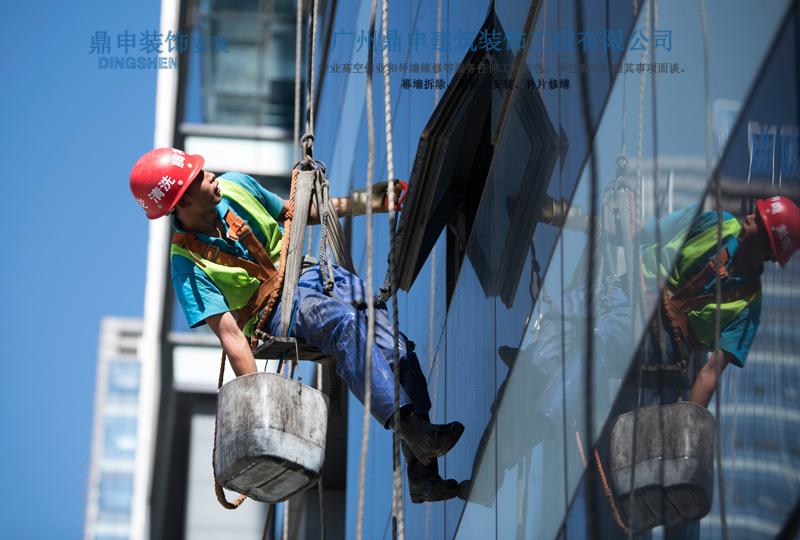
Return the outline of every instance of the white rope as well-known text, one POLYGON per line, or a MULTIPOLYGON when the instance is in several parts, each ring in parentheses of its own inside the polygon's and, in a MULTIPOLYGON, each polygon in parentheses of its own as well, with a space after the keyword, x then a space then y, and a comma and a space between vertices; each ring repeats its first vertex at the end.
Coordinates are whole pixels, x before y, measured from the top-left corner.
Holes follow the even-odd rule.
MULTIPOLYGON (((318 500, 319 508, 320 530, 320 536, 321 540, 325 540, 326 536, 325 511, 324 510, 324 489, 322 476, 319 478, 318 485, 318 500)), ((316 364, 316 387, 319 391, 323 392, 323 366, 320 364, 316 364)))
POLYGON ((316 56, 315 52, 316 50, 318 13, 319 4, 318 0, 313 0, 313 7, 311 27, 312 31, 310 47, 310 53, 309 60, 310 64, 309 71, 310 75, 309 94, 310 111, 309 118, 309 132, 313 134, 314 130, 315 110, 314 112, 315 68, 314 64, 316 56))
POLYGON ((299 143, 300 131, 301 82, 302 44, 302 0, 298 0, 297 4, 296 19, 296 37, 295 80, 294 103, 294 121, 293 140, 294 146, 294 159, 295 163, 299 159, 300 151, 299 143))
MULTIPOLYGON (((428 317, 427 371, 430 374, 434 361, 434 335, 435 301, 436 271, 436 250, 435 246, 431 249, 430 260, 429 294, 428 317)), ((425 526, 425 538, 430 538, 430 529, 432 505, 428 502, 426 503, 425 526)), ((437 24, 436 28, 437 36, 441 35, 442 17, 442 0, 437 0, 437 24)), ((437 84, 434 89, 434 109, 437 107, 440 100, 440 89, 437 84)), ((441 48, 437 47, 435 53, 435 64, 441 65, 441 48)), ((434 386, 434 401, 436 397, 437 386, 434 386)))
MULTIPOLYGON (((363 540, 363 522, 366 470, 366 461, 368 450, 371 398, 371 361, 374 338, 374 298, 371 293, 373 286, 372 253, 373 249, 372 212, 371 204, 366 204, 366 252, 367 262, 366 266, 367 314, 367 333, 364 374, 365 379, 364 408, 362 427, 361 452, 359 471, 359 478, 356 535, 357 540, 363 540)), ((377 6, 377 0, 372 0, 369 35, 369 43, 366 79, 366 101, 368 128, 368 157, 366 181, 366 192, 371 194, 373 175, 375 144, 374 116, 372 102, 373 39, 377 6)))
POLYGON ((384 90, 385 126, 386 147, 387 173, 389 181, 389 190, 390 204, 392 199, 394 174, 393 151, 392 126, 391 101, 388 47, 388 0, 382 0, 382 34, 383 36, 382 51, 384 90))
MULTIPOLYGON (((721 278, 720 273, 722 258, 722 202, 720 174, 716 173, 713 178, 715 190, 715 204, 717 217, 716 230, 716 236, 717 242, 715 260, 716 267, 715 286, 716 305, 715 310, 715 344, 713 356, 715 363, 716 388, 715 393, 716 420, 715 425, 715 459, 717 467, 717 480, 718 502, 720 518, 720 532, 723 540, 728 540, 728 531, 726 514, 724 473, 721 460, 721 441, 720 434, 722 418, 720 406, 722 386, 720 380, 722 366, 720 361, 721 351, 719 342, 721 331, 721 278)), ((709 53, 708 40, 709 31, 705 0, 700 0, 699 4, 703 41, 704 91, 705 124, 706 138, 706 162, 707 172, 711 174, 712 148, 711 113, 709 90, 710 86, 708 65, 709 61, 709 53)))
MULTIPOLYGON (((644 71, 640 73, 639 82, 638 117, 636 155, 636 163, 638 183, 636 189, 639 200, 639 220, 645 220, 645 186, 642 169, 644 126, 644 108, 645 78, 644 71)), ((635 463, 637 455, 637 447, 639 412, 642 399, 642 380, 641 365, 637 372, 637 392, 636 403, 633 413, 633 432, 631 454, 635 463)), ((631 507, 634 503, 636 498, 635 480, 636 470, 634 466, 629 483, 630 501, 631 507)), ((639 13, 638 6, 638 0, 633 0, 632 7, 632 13, 635 29, 639 13)), ((647 22, 649 15, 649 5, 645 1, 644 10, 641 16, 641 20, 647 22)), ((632 540, 635 526, 632 516, 627 537, 632 540)), ((626 119, 623 123, 623 148, 625 145, 625 136, 624 132, 626 119)), ((642 51, 640 62, 645 63, 645 51, 642 51)), ((658 259, 660 252, 660 246, 657 241, 656 254, 658 259)), ((645 307, 642 301, 641 316, 645 317, 645 307)), ((625 103, 626 95, 626 89, 623 85, 623 103, 625 103)), ((656 275, 660 273, 660 266, 657 261, 656 268, 656 275)), ((656 219, 656 229, 659 225, 656 219)), ((623 105, 623 114, 626 109, 623 105)), ((627 82, 623 77, 623 83, 627 82)))
MULTIPOLYGON (((587 164, 590 168, 589 183, 589 223, 588 232, 589 236, 587 270, 587 277, 585 345, 585 361, 583 366, 584 388, 584 420, 587 442, 587 451, 591 452, 594 445, 593 423, 594 419, 593 403, 594 397, 594 369, 593 362, 595 353, 594 318, 594 280, 596 268, 597 197, 598 176, 597 153, 593 131, 593 120, 588 86, 589 82, 588 74, 581 70, 580 77, 580 87, 581 109, 589 154, 587 164)), ((594 537, 598 521, 597 516, 595 478, 590 471, 585 475, 586 485, 586 537, 590 538, 594 537)), ((575 0, 575 25, 578 32, 582 32, 584 21, 582 0, 575 0)), ((584 65, 587 61, 585 51, 579 47, 578 52, 578 65, 584 65)))
MULTIPOLYGON (((641 163, 643 154, 644 118, 644 106, 645 78, 644 71, 640 73, 639 88, 638 134, 637 145, 637 167, 641 182, 642 167, 641 163)), ((648 5, 646 2, 644 6, 645 11, 641 18, 646 21, 648 16, 648 5)), ((646 59, 645 55, 646 51, 642 50, 640 62, 644 63, 646 59)), ((643 203, 644 183, 642 181, 640 188, 643 203)), ((644 205, 642 205, 642 212, 644 212, 644 205)))
MULTIPOLYGON (((660 173, 658 161, 658 124, 657 101, 657 72, 653 69, 651 73, 651 115, 653 190, 653 196, 655 227, 656 255, 656 272, 657 288, 659 292, 665 287, 660 269, 662 265, 662 246, 660 226, 661 211, 659 198, 660 192, 660 173)), ((659 348, 659 362, 663 362, 666 352, 661 343, 662 321, 660 305, 656 305, 657 327, 656 338, 659 348)), ((650 36, 654 36, 658 11, 657 0, 651 0, 652 4, 647 22, 650 36)), ((658 430, 662 435, 660 439, 660 455, 664 455, 665 448, 663 412, 659 405, 658 412, 658 430)), ((659 460, 659 485, 664 485, 665 479, 664 460, 659 460)), ((666 509, 666 499, 663 495, 659 499, 661 515, 665 515, 666 509)), ((649 47, 650 64, 654 65, 656 61, 655 47, 649 47)), ((659 378, 659 404, 663 403, 662 383, 659 378)), ((671 262, 666 260, 667 265, 671 262)), ((633 431, 636 433, 636 426, 633 431)))
MULTIPOLYGON (((399 540, 404 540, 404 516, 402 482, 402 474, 400 458, 400 439, 396 430, 400 420, 400 409, 399 394, 400 388, 398 311, 395 274, 395 229, 397 217, 396 212, 393 153, 390 74, 389 69, 388 0, 382 0, 382 49, 384 92, 384 114, 388 187, 387 186, 389 209, 390 244, 389 266, 393 315, 392 319, 394 348, 393 368, 394 374, 394 402, 393 459, 392 510, 396 535, 399 540)), ((372 259, 368 257, 370 264, 372 259)))
MULTIPOLYGON (((293 161, 296 162, 300 159, 300 153, 301 149, 299 144, 301 117, 301 93, 302 79, 301 75, 302 53, 302 0, 298 0, 296 14, 296 43, 295 80, 294 103, 294 123, 293 134, 294 148, 293 161)), ((307 225, 307 237, 306 241, 308 255, 311 255, 313 244, 313 228, 307 225)))
POLYGON ((282 540, 289 540, 289 530, 290 510, 289 506, 290 504, 290 500, 286 500, 284 504, 283 509, 283 515, 282 540))

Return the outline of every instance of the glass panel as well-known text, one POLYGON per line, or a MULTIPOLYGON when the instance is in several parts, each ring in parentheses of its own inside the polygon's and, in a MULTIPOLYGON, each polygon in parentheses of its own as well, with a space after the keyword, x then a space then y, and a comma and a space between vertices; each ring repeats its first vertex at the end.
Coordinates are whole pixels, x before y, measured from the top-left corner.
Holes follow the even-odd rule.
MULTIPOLYGON (((655 273, 648 275, 647 250, 656 252, 675 240, 675 249, 660 252, 664 278, 668 278, 686 232, 669 225, 690 223, 702 207, 689 205, 703 201, 710 173, 731 130, 725 131, 725 103, 744 100, 769 43, 738 38, 758 30, 762 36, 774 34, 788 3, 767 14, 748 2, 708 3, 706 26, 695 2, 658 3, 655 26, 660 38, 649 32, 652 7, 645 3, 621 64, 624 72, 618 76, 601 116, 603 78, 588 76, 593 113, 601 117, 596 137, 598 232, 591 287, 586 287, 590 245, 587 241, 591 162, 584 162, 585 151, 579 77, 571 75, 570 90, 559 92, 558 124, 570 138, 562 171, 562 186, 569 186, 572 171, 581 171, 574 196, 567 187, 565 196, 572 203, 555 254, 548 266, 541 292, 505 387, 492 430, 485 438, 498 441, 496 453, 484 451, 461 523, 481 522, 482 499, 495 480, 498 537, 513 534, 550 538, 558 533, 566 504, 577 492, 587 461, 593 463, 592 445, 599 435, 605 445, 607 420, 632 407, 625 394, 616 399, 657 302, 655 273), (593 299, 592 363, 587 366, 587 304, 590 293, 593 299), (722 99, 715 142, 713 125, 706 125, 704 107, 722 99), (587 367, 591 368, 591 439, 587 433, 585 403, 587 367), (720 68, 738 55, 749 60, 731 73, 720 68), (647 37, 655 56, 635 50, 634 43, 647 37), (709 42, 707 64, 702 57, 704 30, 709 42), (703 94, 704 69, 714 81, 703 94), (546 495, 540 491, 543 481, 547 487, 546 495)), ((596 475, 593 484, 598 534, 615 537, 620 531, 596 475)), ((585 536, 585 490, 575 497, 570 520, 575 538, 585 536)), ((565 29, 574 17, 566 7, 556 15, 565 29)), ((498 339, 508 328, 498 302, 498 339)), ((502 194, 495 203, 495 219, 501 225, 503 216, 502 194)), ((608 466, 607 448, 602 447, 598 458, 608 466)), ((454 305, 448 319, 456 318, 463 309, 454 305)), ((507 119, 505 128, 513 131, 514 123, 507 119)), ((471 538, 469 527, 459 534, 471 538)))
MULTIPOLYGON (((532 188, 526 159, 543 145, 541 132, 532 134, 514 102, 495 143, 495 157, 450 307, 430 382, 436 420, 460 420, 468 426, 463 438, 443 461, 443 476, 473 479, 467 504, 457 500, 431 506, 431 525, 442 507, 444 537, 585 537, 587 488, 593 485, 597 536, 615 538, 623 535, 597 477, 584 475, 588 461, 594 472, 593 442, 608 471, 608 433, 617 415, 633 408, 639 395, 625 383, 656 306, 655 280, 641 271, 646 249, 676 239, 677 248, 660 255, 667 278, 683 239, 662 219, 680 212, 691 222, 703 202, 711 173, 728 142, 739 137, 738 171, 722 172, 756 180, 774 167, 776 185, 791 182, 794 112, 796 83, 772 84, 791 94, 769 98, 784 115, 753 115, 751 132, 737 130, 737 119, 789 2, 777 1, 767 8, 742 0, 705 2, 705 21, 695 1, 651 3, 616 2, 585 4, 587 30, 618 30, 630 38, 620 50, 590 52, 589 94, 596 135, 598 234, 591 288, 587 286, 590 171, 576 50, 563 46, 528 50, 531 81, 539 82, 535 66, 563 68, 557 92, 538 88, 537 106, 544 110, 558 138, 556 165, 538 179, 553 200, 565 199, 569 213, 565 222, 537 222, 523 250, 516 239, 508 252, 504 246, 517 229, 512 206, 532 188), (748 172, 750 150, 764 141, 777 157, 748 172), (587 365, 587 303, 592 293, 593 358, 587 365), (586 370, 591 367, 592 423, 586 430, 586 370), (657 36, 650 31, 650 16, 655 10, 657 36), (608 65, 620 62, 621 74, 609 73, 608 65)), ((765 498, 749 497, 746 511, 738 511, 734 499, 728 501, 730 531, 774 531, 776 516, 784 515, 798 479, 792 476, 798 455, 796 404, 800 396, 791 350, 796 343, 792 281, 785 272, 765 300, 765 316, 774 318, 759 330, 759 339, 781 339, 779 350, 754 343, 747 371, 725 373, 722 410, 724 450, 723 469, 736 486, 727 495, 741 501, 744 493, 768 492, 765 498), (753 401, 725 401, 725 395, 740 396, 751 391, 753 401), (781 486, 771 488, 777 470, 781 486), (754 421, 728 420, 738 414, 754 421)), ((419 95, 397 93, 395 134, 397 175, 402 177, 416 141, 430 108, 410 102, 419 95)), ((380 509, 367 528, 380 537, 387 535, 388 460, 373 463, 367 504, 380 509)), ((552 35, 575 28, 573 4, 545 1, 534 29, 552 35)), ((401 322, 421 348, 421 313, 427 313, 427 290, 417 283, 405 301, 401 322)), ((446 9, 446 31, 471 31, 481 26, 487 2, 474 2, 466 9, 446 9)), ((498 16, 507 32, 521 30, 528 5, 498 0, 498 16)), ((346 175, 362 178, 366 158, 347 152, 346 175)), ((407 510, 408 530, 425 537, 420 521, 428 513, 413 507, 407 510)), ((708 536, 718 535, 720 517, 715 506, 702 525, 708 536)), ((348 117, 321 122, 320 128, 335 148, 334 133, 348 117)), ((323 98, 336 105, 345 86, 336 82, 335 91, 323 98)), ((364 121, 342 127, 364 139, 364 121)), ((383 440, 370 448, 370 455, 388 456, 383 440)), ((362 225, 355 221, 354 246, 363 246, 362 225)), ((385 232, 377 232, 376 254, 387 248, 385 232)), ((378 163, 382 163, 382 130, 378 129, 378 163)), ((697 524, 682 530, 684 537, 698 534, 697 524)), ((460 59, 464 51, 446 54, 445 62, 460 59)), ((376 275, 383 275, 384 262, 378 257, 376 275)), ((430 3, 422 19, 430 26, 430 3)), ((355 488, 358 475, 350 475, 348 485, 355 488)), ((525 215, 523 225, 540 217, 525 215)), ((360 412, 351 425, 360 427, 360 412)), ((497 120, 502 109, 493 102, 497 120)))
MULTIPOLYGON (((730 536, 763 539, 776 537, 800 496, 800 404, 797 348, 800 301, 800 266, 796 257, 783 268, 767 262, 761 277, 762 299, 759 326, 743 368, 729 367, 723 375, 720 396, 720 437, 722 452, 722 476, 725 486, 725 520, 730 536)), ((795 6, 748 102, 736 108, 739 115, 738 122, 728 130, 728 143, 721 166, 722 186, 725 208, 741 219, 753 210, 753 198, 784 195, 797 202, 800 189, 799 151, 797 141, 800 108, 797 101, 800 90, 798 85, 797 10, 795 6)), ((702 537, 719 538, 723 516, 716 500, 710 513, 700 524, 702 537)))
POLYGON ((133 484, 133 478, 131 474, 104 473, 100 480, 99 514, 98 519, 102 520, 117 521, 125 521, 129 519, 131 507, 133 484))
POLYGON ((136 436, 137 422, 136 418, 126 417, 107 417, 105 424, 104 449, 104 456, 111 459, 122 458, 127 458, 131 459, 134 457, 136 448, 136 436))
POLYGON ((295 22, 293 2, 267 2, 263 6, 257 1, 216 1, 204 0, 199 2, 196 19, 192 24, 191 43, 204 43, 206 50, 188 55, 189 70, 187 94, 186 121, 225 125, 267 126, 291 129, 293 124, 295 22))
MULTIPOLYGON (((465 431, 458 444, 445 456, 446 470, 451 477, 462 479, 473 477, 479 460, 478 452, 492 455, 494 443, 487 428, 495 405, 496 389, 494 299, 489 296, 483 285, 491 282, 491 268, 495 265, 491 223, 488 212, 483 214, 479 211, 458 279, 458 286, 451 300, 446 329, 447 356, 446 385, 448 389, 464 389, 446 392, 446 416, 448 421, 461 421, 465 426, 465 431)), ((494 466, 478 472, 481 479, 473 478, 472 490, 491 502, 494 491, 494 466)), ((463 501, 456 499, 446 502, 446 531, 448 538, 454 534, 463 506, 463 501)), ((483 514, 478 521, 482 538, 494 538, 494 519, 483 514)), ((480 208, 491 208, 493 201, 491 186, 486 188, 480 208)))
POLYGON ((108 364, 108 393, 107 398, 109 402, 122 403, 136 403, 138 398, 140 367, 137 362, 131 362, 113 361, 108 364))

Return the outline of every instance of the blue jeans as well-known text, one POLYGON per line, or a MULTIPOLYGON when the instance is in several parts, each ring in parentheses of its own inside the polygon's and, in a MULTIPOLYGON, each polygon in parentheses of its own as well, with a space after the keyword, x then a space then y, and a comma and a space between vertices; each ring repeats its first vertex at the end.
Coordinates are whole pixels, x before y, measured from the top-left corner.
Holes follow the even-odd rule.
MULTIPOLYGON (((337 374, 343 379, 356 397, 363 403, 365 383, 364 375, 367 331, 367 307, 356 307, 366 302, 368 292, 361 278, 340 267, 333 264, 334 289, 332 297, 324 293, 323 282, 318 265, 300 274, 295 296, 296 308, 291 334, 323 352, 335 357, 337 374)), ((372 385, 371 412, 385 428, 394 412, 394 384, 393 363, 394 351, 392 327, 385 305, 375 305, 375 338, 371 361, 371 377, 372 385)), ((414 344, 401 333, 399 337, 400 406, 412 405, 414 411, 420 414, 428 413, 431 406, 426 382, 414 350, 414 344)), ((280 327, 281 302, 278 302, 266 326, 270 334, 277 335, 280 327)))

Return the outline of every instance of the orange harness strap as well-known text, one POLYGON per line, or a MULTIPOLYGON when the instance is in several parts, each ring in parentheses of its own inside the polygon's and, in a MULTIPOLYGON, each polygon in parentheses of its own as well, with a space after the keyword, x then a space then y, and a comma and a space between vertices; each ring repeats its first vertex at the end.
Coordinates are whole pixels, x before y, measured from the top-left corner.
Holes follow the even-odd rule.
MULTIPOLYGON (((695 338, 688 325, 688 312, 716 302, 716 293, 701 294, 704 285, 711 279, 721 279, 727 275, 725 265, 730 257, 726 248, 721 254, 721 267, 717 269, 716 261, 713 257, 705 266, 676 290, 670 293, 665 287, 662 293, 662 314, 669 327, 671 339, 676 347, 676 351, 683 351, 687 353, 691 350, 698 350, 702 348, 702 344, 695 338)), ((748 298, 759 292, 761 288, 760 279, 749 279, 742 283, 722 291, 721 303, 727 303, 744 298, 748 298)))
POLYGON ((205 259, 226 266, 243 268, 251 275, 259 279, 260 285, 256 292, 252 295, 247 304, 238 311, 237 324, 242 329, 252 315, 267 305, 270 297, 280 289, 278 271, 264 248, 252 232, 247 222, 228 209, 224 218, 229 228, 228 237, 233 240, 240 240, 255 259, 257 263, 228 253, 206 243, 197 238, 195 234, 176 232, 173 236, 173 242, 189 251, 198 258, 197 263, 202 264, 199 259, 205 259))

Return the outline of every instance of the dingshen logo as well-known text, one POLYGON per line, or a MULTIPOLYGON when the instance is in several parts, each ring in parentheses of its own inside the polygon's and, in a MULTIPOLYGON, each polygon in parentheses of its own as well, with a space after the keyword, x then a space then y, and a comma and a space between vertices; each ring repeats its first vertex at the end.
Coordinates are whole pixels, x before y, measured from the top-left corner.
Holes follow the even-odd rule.
POLYGON ((126 30, 115 34, 116 39, 112 41, 112 34, 105 30, 94 32, 90 42, 88 54, 98 57, 98 69, 128 69, 177 69, 180 55, 188 53, 199 54, 230 52, 227 40, 222 35, 205 36, 169 31, 165 34, 156 30, 136 32, 126 30), (112 43, 116 44, 112 54, 112 43))

